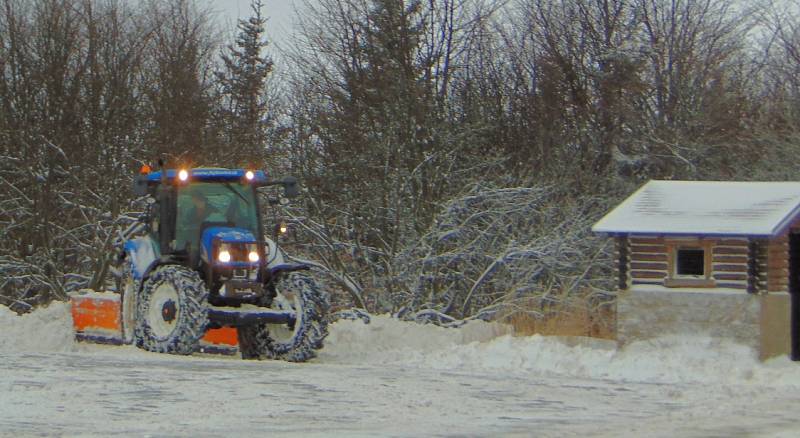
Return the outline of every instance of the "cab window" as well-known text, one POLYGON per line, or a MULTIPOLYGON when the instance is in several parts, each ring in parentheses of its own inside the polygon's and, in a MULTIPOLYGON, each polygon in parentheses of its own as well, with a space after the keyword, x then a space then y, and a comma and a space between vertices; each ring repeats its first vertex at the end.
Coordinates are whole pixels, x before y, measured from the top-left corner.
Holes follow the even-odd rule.
POLYGON ((210 183, 198 182, 179 188, 177 203, 176 232, 176 249, 199 248, 200 234, 204 224, 208 226, 218 226, 245 229, 257 236, 257 216, 254 190, 248 185, 235 182, 218 182, 210 183))

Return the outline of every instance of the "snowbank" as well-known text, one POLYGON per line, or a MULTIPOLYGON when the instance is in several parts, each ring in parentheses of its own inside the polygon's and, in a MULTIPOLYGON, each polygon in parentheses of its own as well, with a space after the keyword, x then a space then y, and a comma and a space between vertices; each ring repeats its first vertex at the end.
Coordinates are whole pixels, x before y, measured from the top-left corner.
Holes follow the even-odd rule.
MULTIPOLYGON (((452 371, 484 371, 494 374, 539 375, 656 383, 689 383, 750 384, 766 386, 800 386, 800 367, 786 358, 777 358, 762 364, 752 349, 735 343, 704 336, 674 336, 632 343, 618 350, 615 342, 583 338, 533 337, 511 337, 506 326, 481 322, 471 322, 458 330, 405 322, 385 316, 373 316, 370 324, 355 321, 341 320, 331 325, 325 348, 320 353, 317 363, 355 364, 412 367, 452 371)), ((30 314, 19 316, 0 305, 0 353, 84 351, 73 341, 69 306, 65 303, 54 303, 30 314)), ((129 347, 99 347, 111 354, 128 356, 142 353, 129 347)))
POLYGON ((661 383, 713 382, 723 384, 789 385, 800 386, 800 368, 786 358, 777 358, 761 364, 752 348, 727 341, 704 336, 671 336, 648 341, 634 342, 621 349, 616 349, 616 342, 585 338, 535 337, 515 337, 503 335, 501 326, 482 323, 460 329, 446 329, 434 326, 421 326, 380 316, 373 318, 369 326, 357 321, 339 321, 332 325, 326 348, 320 356, 323 361, 343 363, 364 363, 421 367, 455 371, 481 370, 496 373, 555 375, 568 377, 661 383))
POLYGON ((386 315, 372 316, 370 324, 365 324, 359 320, 340 320, 330 325, 330 334, 326 341, 326 348, 321 351, 320 356, 322 360, 345 363, 369 363, 392 364, 399 363, 427 365, 425 358, 443 350, 456 346, 485 342, 511 332, 511 327, 479 321, 472 321, 458 329, 438 327, 432 324, 423 325, 399 320, 386 315))
POLYGON ((69 303, 53 302, 47 307, 41 308, 31 313, 20 316, 4 306, 0 306, 0 353, 7 352, 48 352, 71 351, 75 349, 69 303))

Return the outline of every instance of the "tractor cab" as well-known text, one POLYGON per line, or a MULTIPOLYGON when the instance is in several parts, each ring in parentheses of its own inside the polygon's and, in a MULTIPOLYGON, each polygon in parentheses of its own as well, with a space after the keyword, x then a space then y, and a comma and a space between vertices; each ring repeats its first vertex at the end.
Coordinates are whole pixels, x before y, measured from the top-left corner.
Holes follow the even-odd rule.
MULTIPOLYGON (((213 263, 215 254, 219 259, 220 253, 213 247, 222 243, 256 243, 256 236, 263 235, 256 189, 263 186, 283 183, 283 181, 269 183, 264 172, 222 169, 202 169, 156 172, 141 175, 136 181, 137 195, 149 194, 154 201, 145 219, 149 224, 149 231, 158 245, 159 253, 188 258, 194 266, 201 260, 207 264, 213 263)), ((224 262, 248 262, 249 250, 241 260, 230 259, 224 262)), ((228 251, 223 254, 223 260, 232 254, 228 251)), ((293 194, 291 188, 286 194, 293 194)))
MULTIPOLYGON (((226 247, 244 244, 255 244, 257 236, 262 235, 258 212, 257 199, 253 188, 245 183, 237 182, 195 182, 178 188, 177 194, 174 243, 174 249, 189 254, 190 259, 201 260, 208 265, 214 261, 213 253, 214 242, 218 241, 226 247)), ((241 251, 234 251, 230 248, 216 251, 218 261, 227 263, 234 262, 239 263, 258 262, 260 258, 257 247, 241 247, 241 251), (233 260, 233 254, 237 256, 237 260, 233 260)))

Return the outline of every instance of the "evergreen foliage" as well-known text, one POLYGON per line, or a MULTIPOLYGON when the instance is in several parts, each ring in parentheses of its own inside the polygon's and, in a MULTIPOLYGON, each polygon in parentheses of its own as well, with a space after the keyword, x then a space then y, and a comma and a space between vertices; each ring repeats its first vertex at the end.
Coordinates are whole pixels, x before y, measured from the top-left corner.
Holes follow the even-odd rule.
POLYGON ((264 37, 266 18, 262 15, 263 5, 261 0, 255 0, 251 3, 252 15, 247 19, 240 19, 237 26, 238 32, 234 45, 229 45, 220 55, 223 66, 222 70, 216 72, 216 79, 219 89, 221 121, 223 125, 224 138, 223 143, 227 146, 222 154, 222 162, 235 163, 242 165, 262 165, 266 154, 267 141, 266 130, 268 126, 267 114, 269 109, 266 97, 266 80, 272 69, 272 61, 264 51, 268 44, 264 37))

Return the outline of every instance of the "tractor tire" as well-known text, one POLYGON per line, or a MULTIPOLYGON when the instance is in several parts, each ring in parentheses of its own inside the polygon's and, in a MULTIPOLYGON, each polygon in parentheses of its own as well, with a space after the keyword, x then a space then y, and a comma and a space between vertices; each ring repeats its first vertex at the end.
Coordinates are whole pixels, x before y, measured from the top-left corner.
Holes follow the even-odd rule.
POLYGON ((155 269, 145 281, 137 298, 136 325, 134 335, 136 345, 147 351, 182 355, 189 355, 196 351, 208 325, 208 289, 195 271, 179 265, 164 265, 155 269))
POLYGON ((327 294, 321 291, 314 280, 303 273, 293 272, 281 277, 275 284, 276 297, 272 299, 271 308, 278 310, 294 309, 298 318, 292 328, 286 324, 257 324, 237 328, 239 347, 243 359, 278 359, 293 362, 303 362, 314 358, 317 350, 323 348, 323 340, 328 335, 327 320, 329 305, 327 294))

